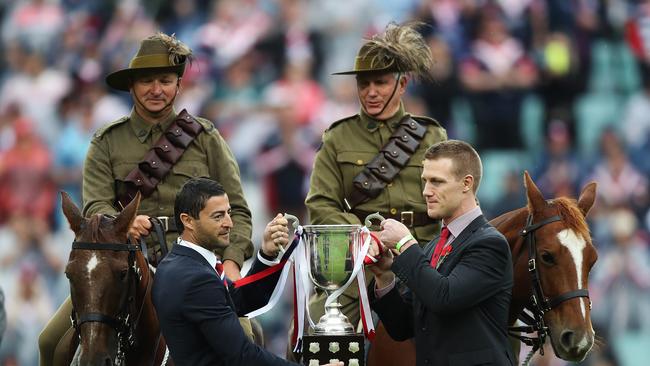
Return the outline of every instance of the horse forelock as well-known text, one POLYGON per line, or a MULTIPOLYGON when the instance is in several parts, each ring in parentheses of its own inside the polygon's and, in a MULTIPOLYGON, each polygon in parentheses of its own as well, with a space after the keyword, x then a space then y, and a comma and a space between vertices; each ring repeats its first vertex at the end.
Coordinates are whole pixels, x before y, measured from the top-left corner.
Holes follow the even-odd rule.
POLYGON ((578 235, 582 237, 587 243, 591 243, 591 237, 589 228, 583 214, 578 206, 576 200, 564 197, 560 197, 549 201, 549 203, 555 205, 563 222, 567 228, 573 230, 578 235))

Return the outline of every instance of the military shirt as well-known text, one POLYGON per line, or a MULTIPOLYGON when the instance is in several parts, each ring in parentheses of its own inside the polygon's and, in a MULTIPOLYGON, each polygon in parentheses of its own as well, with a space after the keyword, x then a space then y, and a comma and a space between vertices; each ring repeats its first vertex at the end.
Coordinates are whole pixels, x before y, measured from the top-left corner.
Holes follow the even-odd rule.
MULTIPOLYGON (((202 177, 214 179, 223 186, 228 196, 232 210, 233 226, 230 237, 231 245, 221 252, 216 252, 224 259, 234 260, 241 267, 245 259, 251 258, 254 249, 251 240, 251 214, 243 194, 240 179, 239 167, 228 145, 210 121, 202 118, 195 118, 205 128, 193 141, 170 171, 157 186, 152 195, 141 200, 138 213, 152 217, 159 216, 167 216, 173 219, 175 196, 185 182, 194 177, 202 177)), ((83 213, 86 217, 97 213, 108 214, 116 214, 121 208, 115 207, 116 197, 123 187, 123 181, 178 115, 173 111, 167 119, 157 124, 151 124, 142 119, 133 109, 130 115, 108 124, 96 132, 91 142, 84 165, 83 174, 83 213)), ((169 232, 166 238, 168 245, 174 242, 179 233, 169 232)))
MULTIPOLYGON (((310 190, 305 201, 312 224, 360 224, 360 220, 353 213, 345 212, 344 198, 349 198, 353 189, 353 180, 379 152, 389 139, 405 114, 404 108, 401 104, 398 112, 388 120, 382 121, 371 118, 362 110, 358 114, 336 122, 323 134, 322 145, 316 156, 310 183, 310 190)), ((427 131, 418 148, 398 175, 377 197, 357 205, 354 210, 395 214, 405 211, 426 213, 426 203, 422 194, 424 186, 421 178, 424 154, 431 145, 447 139, 446 131, 435 120, 425 117, 412 116, 427 126, 427 131)), ((438 232, 438 225, 427 225, 410 228, 416 239, 422 243, 430 241, 438 232)))

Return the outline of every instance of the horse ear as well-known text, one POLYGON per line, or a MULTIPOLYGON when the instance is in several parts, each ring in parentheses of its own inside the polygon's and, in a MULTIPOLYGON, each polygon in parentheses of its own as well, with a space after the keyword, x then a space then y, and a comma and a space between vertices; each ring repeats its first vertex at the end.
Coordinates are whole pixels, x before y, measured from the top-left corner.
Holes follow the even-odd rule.
POLYGON ((585 186, 580 194, 578 201, 578 206, 585 217, 586 217, 589 211, 593 205, 595 201, 596 196, 596 192, 597 182, 591 182, 585 186))
POLYGON ((136 216, 138 210, 141 197, 140 192, 137 192, 135 197, 133 199, 120 213, 115 219, 114 224, 116 232, 121 233, 126 233, 131 225, 136 216))
POLYGON ((524 183, 525 185, 529 208, 534 211, 537 208, 541 208, 545 206, 546 202, 541 192, 535 184, 527 171, 524 171, 524 183))
POLYGON ((79 209, 66 192, 61 191, 62 205, 62 210, 69 223, 71 230, 76 234, 80 231, 82 222, 85 220, 81 213, 79 209))

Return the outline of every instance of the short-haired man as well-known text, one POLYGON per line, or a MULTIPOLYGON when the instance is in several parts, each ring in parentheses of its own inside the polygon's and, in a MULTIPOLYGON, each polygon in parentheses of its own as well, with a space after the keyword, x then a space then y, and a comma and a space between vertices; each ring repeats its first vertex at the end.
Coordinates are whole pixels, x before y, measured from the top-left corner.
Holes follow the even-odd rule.
MULTIPOLYGON (((175 199, 174 216, 181 236, 167 257, 159 264, 153 286, 152 297, 164 336, 175 364, 182 365, 295 365, 276 356, 254 344, 246 337, 238 321, 238 316, 266 305, 279 277, 279 272, 244 286, 236 287, 224 275, 220 259, 212 252, 216 249, 224 249, 230 245, 230 234, 233 224, 228 196, 219 183, 205 178, 195 178, 185 183, 175 199)), ((262 246, 249 274, 257 273, 277 263, 273 262, 279 251, 280 246, 284 247, 289 241, 287 220, 279 213, 265 228, 262 246)))
MULTIPOLYGON (((513 280, 511 256, 507 241, 483 216, 475 198, 482 174, 482 165, 477 152, 466 142, 450 140, 432 145, 426 152, 422 177, 428 216, 442 220, 443 226, 440 236, 432 241, 423 251, 404 224, 391 219, 383 221, 380 241, 392 251, 386 251, 377 264, 370 267, 374 274, 374 281, 370 284, 371 307, 379 316, 391 337, 397 340, 415 339, 417 365, 444 365, 451 364, 474 365, 514 365, 507 335, 507 323, 513 280), (409 288, 405 294, 400 294, 395 284, 395 275, 409 288)), ((369 254, 379 256, 379 247, 374 243, 369 254)))

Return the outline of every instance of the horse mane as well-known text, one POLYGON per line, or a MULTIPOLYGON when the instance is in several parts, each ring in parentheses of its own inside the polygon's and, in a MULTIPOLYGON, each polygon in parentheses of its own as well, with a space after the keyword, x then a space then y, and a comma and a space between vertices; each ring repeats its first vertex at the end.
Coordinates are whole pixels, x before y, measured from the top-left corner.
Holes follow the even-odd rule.
POLYGON ((575 199, 564 197, 560 197, 548 201, 550 204, 554 204, 558 209, 562 221, 568 228, 573 230, 580 235, 585 241, 589 242, 591 241, 591 237, 589 228, 582 212, 578 206, 575 199))
POLYGON ((100 242, 100 237, 101 229, 100 225, 103 217, 104 216, 100 214, 96 214, 89 218, 87 225, 88 225, 90 234, 91 234, 91 240, 94 242, 100 242))

